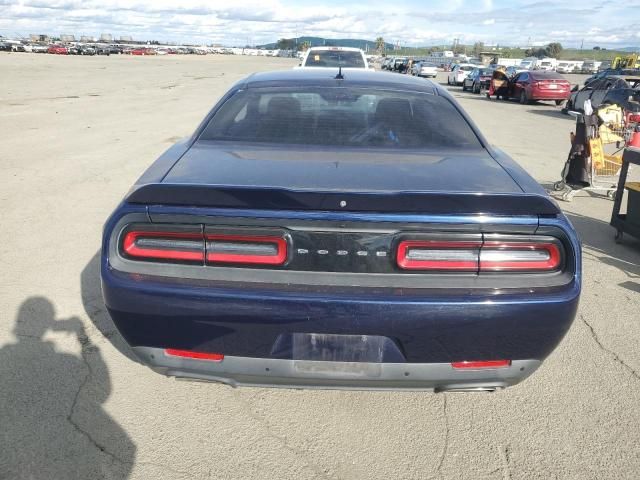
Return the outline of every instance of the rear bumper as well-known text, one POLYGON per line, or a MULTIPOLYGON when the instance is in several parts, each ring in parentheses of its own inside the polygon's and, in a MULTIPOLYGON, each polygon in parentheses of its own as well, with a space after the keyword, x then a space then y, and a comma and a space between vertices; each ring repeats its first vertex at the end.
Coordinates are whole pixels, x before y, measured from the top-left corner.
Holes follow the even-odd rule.
POLYGON ((533 373, 542 363, 537 360, 515 360, 509 367, 478 370, 456 370, 448 363, 380 363, 307 361, 227 356, 220 362, 173 357, 165 355, 162 348, 134 347, 134 352, 147 365, 155 371, 164 375, 196 380, 219 382, 233 386, 251 386, 370 390, 395 390, 460 391, 489 391, 505 388, 518 383, 533 373))
POLYGON ((565 100, 569 98, 571 91, 543 91, 537 90, 532 93, 531 100, 565 100))
POLYGON ((502 359, 544 359, 562 339, 574 319, 579 297, 579 287, 575 284, 561 291, 538 296, 528 293, 500 298, 495 295, 459 298, 435 293, 421 295, 378 291, 368 294, 344 288, 331 292, 290 291, 286 286, 221 285, 217 283, 183 281, 180 285, 171 280, 117 272, 103 265, 102 286, 106 305, 117 328, 130 346, 184 349, 242 357, 292 359, 291 352, 275 350, 278 339, 297 333, 385 336, 395 342, 407 363, 448 363, 456 361, 502 359))

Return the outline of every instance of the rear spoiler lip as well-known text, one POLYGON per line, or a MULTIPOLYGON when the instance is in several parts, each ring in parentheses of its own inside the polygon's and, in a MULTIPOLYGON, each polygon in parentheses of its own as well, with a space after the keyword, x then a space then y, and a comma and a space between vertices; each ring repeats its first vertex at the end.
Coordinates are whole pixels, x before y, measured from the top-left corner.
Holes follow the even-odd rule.
POLYGON ((545 195, 534 193, 492 193, 421 191, 380 192, 346 192, 297 190, 269 187, 255 187, 220 185, 178 184, 155 183, 134 186, 125 199, 128 203, 150 205, 189 206, 267 210, 310 210, 354 212, 383 212, 461 215, 507 215, 511 216, 534 215, 558 215, 560 210, 553 200, 545 195))

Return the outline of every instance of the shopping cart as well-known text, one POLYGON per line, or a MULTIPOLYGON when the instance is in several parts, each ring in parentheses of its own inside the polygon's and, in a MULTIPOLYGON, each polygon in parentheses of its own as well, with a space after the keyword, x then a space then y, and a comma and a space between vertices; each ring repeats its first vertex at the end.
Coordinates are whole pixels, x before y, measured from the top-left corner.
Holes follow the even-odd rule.
POLYGON ((554 184, 554 190, 563 191, 562 199, 570 202, 578 191, 600 192, 605 193, 611 200, 615 199, 617 188, 617 182, 622 165, 622 153, 624 149, 631 141, 638 127, 637 116, 624 115, 620 107, 606 106, 594 116, 577 115, 576 124, 576 133, 571 135, 572 146, 566 163, 562 172, 562 179, 554 184))

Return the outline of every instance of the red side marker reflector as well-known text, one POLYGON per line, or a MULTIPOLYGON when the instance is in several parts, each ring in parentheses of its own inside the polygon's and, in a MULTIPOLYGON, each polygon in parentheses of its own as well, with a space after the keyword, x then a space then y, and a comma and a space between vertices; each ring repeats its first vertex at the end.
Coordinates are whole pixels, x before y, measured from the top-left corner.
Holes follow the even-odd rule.
POLYGON ((219 362, 223 361, 225 355, 217 353, 212 353, 198 352, 186 350, 174 349, 165 349, 164 351, 165 355, 169 356, 187 358, 212 361, 219 362))
POLYGON ((468 361, 452 362, 451 364, 454 369, 489 369, 502 368, 507 367, 511 365, 511 360, 489 360, 487 361, 468 361))

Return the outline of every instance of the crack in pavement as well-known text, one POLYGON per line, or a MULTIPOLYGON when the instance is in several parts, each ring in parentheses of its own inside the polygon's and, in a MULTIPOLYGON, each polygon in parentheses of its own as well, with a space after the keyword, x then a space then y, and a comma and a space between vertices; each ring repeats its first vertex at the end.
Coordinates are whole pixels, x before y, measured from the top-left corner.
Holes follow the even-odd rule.
POLYGON ((440 478, 444 478, 441 470, 449 447, 449 443, 450 431, 448 414, 447 407, 447 397, 445 393, 443 393, 443 413, 445 425, 445 436, 443 448, 437 465, 436 472, 440 478))
POLYGON ((512 476, 511 477, 510 462, 510 449, 509 445, 499 447, 499 451, 502 462, 503 480, 511 480, 512 476))
POLYGON ((121 458, 101 444, 91 435, 89 431, 83 429, 73 418, 82 392, 93 375, 93 370, 87 357, 91 353, 99 351, 91 342, 90 338, 84 333, 77 333, 77 337, 81 347, 81 358, 86 366, 86 373, 81 382, 78 389, 75 393, 69 413, 66 418, 69 423, 78 433, 84 437, 98 450, 109 457, 114 462, 124 466, 132 466, 139 465, 155 467, 176 474, 184 476, 193 477, 193 473, 177 470, 165 465, 142 461, 128 461, 121 458))
POLYGON ((280 443, 284 448, 295 456, 301 458, 307 467, 325 479, 331 480, 333 478, 315 464, 310 461, 309 462, 307 453, 292 446, 287 442, 286 438, 274 433, 271 426, 266 419, 263 418, 251 409, 251 405, 249 403, 238 391, 234 389, 235 396, 244 407, 250 418, 262 425, 266 431, 268 437, 273 439, 280 443))
POLYGON ((624 367, 636 380, 640 380, 640 375, 632 367, 627 364, 621 359, 617 353, 603 345, 598 336, 592 325, 585 319, 584 315, 580 315, 581 320, 586 326, 589 330, 593 339, 600 349, 612 356, 614 361, 615 361, 624 367))

